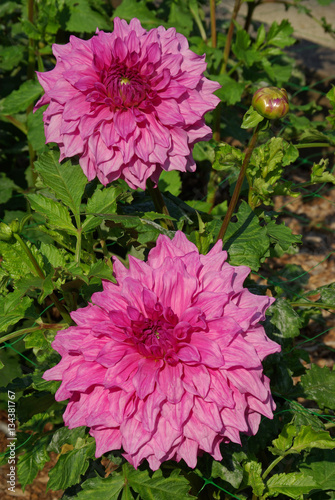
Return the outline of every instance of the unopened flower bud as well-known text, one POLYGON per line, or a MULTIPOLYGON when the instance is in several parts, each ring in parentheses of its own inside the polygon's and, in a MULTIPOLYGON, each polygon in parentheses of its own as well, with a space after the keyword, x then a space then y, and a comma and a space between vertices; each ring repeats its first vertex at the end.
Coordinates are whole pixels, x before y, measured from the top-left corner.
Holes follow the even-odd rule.
POLYGON ((14 232, 15 234, 20 232, 20 223, 18 219, 14 219, 9 225, 13 234, 14 232))
POLYGON ((262 116, 268 119, 272 120, 284 117, 288 113, 289 109, 289 105, 287 93, 285 89, 280 89, 276 87, 264 87, 257 90, 254 94, 252 101, 252 105, 255 110, 262 116))

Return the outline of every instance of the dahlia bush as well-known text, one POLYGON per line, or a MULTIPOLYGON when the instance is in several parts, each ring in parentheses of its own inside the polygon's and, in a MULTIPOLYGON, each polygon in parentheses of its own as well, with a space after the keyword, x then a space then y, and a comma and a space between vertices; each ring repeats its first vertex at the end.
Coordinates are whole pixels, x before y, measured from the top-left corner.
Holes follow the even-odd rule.
POLYGON ((166 29, 161 26, 147 31, 143 29, 138 19, 132 19, 129 23, 116 17, 114 21, 114 32, 108 33, 97 30, 96 35, 88 40, 81 40, 74 36, 70 36, 70 43, 63 45, 53 44, 53 50, 57 63, 54 69, 45 73, 38 73, 38 79, 45 91, 35 108, 48 104, 44 117, 46 143, 57 143, 61 152, 60 160, 79 154, 79 162, 89 181, 96 177, 105 185, 119 178, 124 179, 131 188, 145 188, 148 177, 156 184, 161 172, 174 170, 193 172, 196 167, 192 154, 194 143, 212 138, 212 131, 205 123, 203 114, 215 108, 220 100, 212 93, 221 86, 203 76, 206 67, 205 56, 199 56, 190 50, 187 39, 173 28, 166 29))
POLYGON ((220 444, 231 441, 240 444, 240 433, 256 434, 262 414, 271 419, 274 406, 269 386, 269 379, 263 374, 262 360, 270 354, 280 351, 280 346, 268 338, 261 323, 265 318, 265 311, 274 300, 270 297, 253 295, 242 285, 250 270, 247 266, 230 266, 220 240, 207 255, 200 255, 196 246, 190 242, 182 232, 178 231, 172 240, 162 235, 158 238, 156 247, 150 251, 146 262, 130 257, 128 270, 116 258, 114 265, 116 283, 104 280, 103 291, 93 294, 91 303, 86 307, 73 312, 71 316, 78 325, 59 332, 51 346, 62 355, 62 361, 43 375, 46 380, 61 380, 62 384, 55 395, 58 401, 69 399, 63 422, 70 428, 87 425, 96 441, 96 458, 109 451, 123 448, 125 458, 136 468, 146 458, 152 470, 157 470, 166 459, 183 460, 192 468, 196 467, 198 454, 204 451, 221 461, 220 444))

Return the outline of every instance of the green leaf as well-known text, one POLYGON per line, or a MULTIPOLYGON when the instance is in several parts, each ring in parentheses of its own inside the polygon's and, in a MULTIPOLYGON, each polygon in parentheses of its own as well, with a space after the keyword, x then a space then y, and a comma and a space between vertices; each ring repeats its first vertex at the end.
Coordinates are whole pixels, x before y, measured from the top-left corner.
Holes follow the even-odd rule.
POLYGON ((32 418, 32 416, 38 413, 44 412, 52 406, 55 402, 54 395, 44 391, 36 392, 30 395, 23 396, 19 399, 17 407, 18 417, 20 423, 26 422, 32 418))
POLYGON ((13 189, 14 190, 20 190, 20 188, 9 178, 2 172, 0 174, 0 204, 3 203, 3 204, 8 202, 12 196, 13 189))
POLYGON ((66 0, 66 8, 70 10, 70 16, 66 23, 66 30, 72 32, 76 32, 80 33, 85 32, 89 33, 94 32, 97 27, 100 29, 111 30, 111 26, 107 19, 95 10, 92 9, 89 0, 66 0))
MULTIPOLYGON (((127 483, 126 485, 122 475, 116 474, 115 471, 112 475, 107 478, 103 478, 99 476, 93 478, 89 478, 81 484, 82 490, 76 495, 76 499, 81 500, 92 500, 92 498, 114 500, 118 500, 120 492, 124 488, 129 490, 127 483)), ((131 499, 133 497, 130 496, 126 497, 121 497, 131 499)))
POLYGON ((264 483, 261 476, 262 474, 262 467, 261 463, 254 461, 250 461, 243 464, 244 472, 244 483, 249 486, 251 486, 253 491, 254 495, 259 496, 258 497, 262 495, 265 487, 264 483))
POLYGON ((36 439, 31 450, 27 451, 22 455, 19 456, 17 464, 17 472, 19 481, 23 491, 24 491, 26 485, 32 483, 38 472, 38 471, 43 469, 45 463, 49 461, 49 455, 47 452, 47 447, 50 440, 50 435, 43 435, 36 439))
POLYGON ((245 30, 241 29, 236 32, 236 39, 232 46, 232 50, 238 60, 243 61, 247 67, 249 67, 256 62, 261 60, 262 56, 261 52, 256 49, 258 48, 250 47, 251 41, 249 34, 245 30))
POLYGON ((210 79, 217 82, 221 84, 221 88, 216 91, 215 94, 218 97, 229 106, 233 105, 241 101, 242 95, 246 86, 246 82, 238 82, 226 74, 221 75, 210 75, 210 79))
POLYGON ((180 176, 180 172, 176 171, 172 171, 168 172, 167 171, 163 171, 160 176, 158 185, 159 189, 163 192, 168 191, 172 194, 177 197, 181 192, 182 184, 180 176))
MULTIPOLYGON (((10 71, 18 66, 22 60, 24 56, 25 51, 25 47, 22 45, 14 45, 16 46, 0 47, 0 68, 4 71, 10 71)), ((0 12, 0 18, 2 17, 0 12)))
POLYGON ((296 435, 298 431, 297 427, 289 422, 283 427, 282 431, 278 437, 278 438, 272 441, 273 447, 269 448, 272 454, 277 455, 283 456, 291 447, 293 443, 293 440, 296 435))
POLYGON ((215 148, 215 160, 213 164, 213 169, 220 171, 226 171, 234 170, 235 176, 239 173, 243 160, 244 156, 243 152, 236 148, 228 144, 224 143, 215 148))
POLYGON ((291 306, 287 300, 281 298, 277 298, 275 302, 271 306, 269 309, 269 314, 271 314, 270 323, 275 326, 277 331, 273 332, 273 333, 276 338, 276 340, 282 343, 282 339, 291 338, 297 337, 300 333, 300 329, 302 326, 302 321, 299 316, 291 306))
POLYGON ((277 474, 271 477, 267 482, 267 493, 263 498, 273 497, 282 494, 289 498, 296 499, 301 499, 301 495, 310 493, 314 489, 318 487, 314 479, 310 476, 306 475, 303 473, 283 473, 281 474, 277 474))
POLYGON ((284 19, 279 25, 276 21, 272 23, 267 35, 267 43, 278 47, 283 48, 294 44, 297 41, 291 36, 294 30, 289 21, 284 19))
POLYGON ((219 478, 231 484, 234 488, 238 489, 242 481, 243 477, 243 468, 233 453, 230 457, 226 452, 226 455, 224 454, 222 462, 212 461, 211 477, 215 478, 219 478))
POLYGON ((267 233, 270 238, 271 243, 275 245, 275 249, 280 256, 283 252, 287 252, 291 246, 302 242, 302 236, 292 234, 292 230, 284 223, 280 224, 276 224, 276 221, 271 220, 266 226, 267 233))
POLYGON ((145 2, 141 1, 133 0, 123 0, 121 4, 115 9, 113 17, 119 17, 126 20, 128 22, 135 17, 141 20, 142 26, 146 28, 151 28, 156 27, 161 23, 155 15, 154 12, 148 9, 145 2))
POLYGON ((301 464, 300 468, 304 474, 311 476, 317 483, 319 488, 325 491, 330 490, 335 490, 335 456, 333 451, 327 450, 313 450, 313 452, 309 454, 305 461, 301 464))
POLYGON ((45 185, 52 189, 56 195, 66 206, 70 208, 74 215, 78 215, 80 212, 81 199, 84 192, 84 189, 87 183, 87 179, 79 165, 72 165, 70 161, 68 161, 62 164, 59 163, 59 154, 52 151, 40 155, 39 159, 34 165, 36 170, 41 177, 45 185))
POLYGON ((102 279, 106 279, 115 282, 115 278, 114 278, 112 269, 102 260, 100 260, 91 266, 88 276, 91 277, 96 277, 102 279))
MULTIPOLYGON (((260 225, 258 218, 246 202, 242 201, 236 215, 238 222, 231 222, 228 226, 224 239, 223 249, 227 250, 229 254, 229 262, 233 265, 246 265, 256 272, 259 269, 260 265, 265 259, 268 253, 270 243, 265 228, 260 225)), ((214 221, 216 224, 209 223, 206 228, 221 226, 221 221, 214 221)))
POLYGON ((44 151, 48 147, 46 147, 43 118, 44 107, 38 109, 35 113, 29 113, 27 120, 28 133, 27 136, 28 140, 35 151, 39 153, 44 151))
POLYGON ((62 433, 61 439, 56 440, 54 435, 49 447, 49 449, 53 449, 56 443, 60 453, 58 461, 49 474, 49 480, 47 484, 47 490, 54 490, 65 489, 80 482, 81 475, 85 473, 89 465, 89 459, 94 457, 95 447, 95 440, 91 437, 84 435, 82 438, 83 428, 79 428, 79 432, 75 429, 71 431, 68 429, 62 433), (65 440, 60 447, 60 443, 65 440))
POLYGON ((119 198, 123 191, 121 187, 109 186, 111 187, 96 190, 91 198, 87 201, 86 211, 87 215, 85 220, 82 226, 84 232, 88 232, 94 229, 98 226, 103 222, 103 218, 98 216, 98 214, 107 214, 116 212, 116 202, 118 198, 119 198))
POLYGON ((311 369, 307 371, 307 373, 301 377, 301 382, 304 392, 306 398, 316 401, 321 409, 327 408, 335 410, 335 401, 334 397, 335 391, 335 370, 330 370, 326 366, 322 368, 315 364, 312 364, 311 369))
POLYGON ((129 464, 124 464, 123 469, 124 478, 129 484, 132 489, 138 493, 143 500, 170 500, 173 498, 178 498, 178 500, 182 500, 192 498, 188 493, 190 489, 190 485, 186 478, 182 475, 178 469, 173 470, 169 477, 164 477, 161 470, 157 470, 150 478, 148 470, 136 470, 129 464))
MULTIPOLYGON (((2 257, 1 268, 6 270, 12 279, 16 281, 30 273, 36 276, 36 271, 27 255, 23 250, 18 241, 11 243, 0 241, 0 254, 2 257)), ((25 242, 42 269, 44 268, 42 257, 36 247, 27 240, 25 242)))
POLYGON ((36 318, 37 314, 33 305, 33 300, 29 297, 22 297, 21 293, 10 292, 5 298, 0 298, 0 333, 5 333, 9 326, 14 325, 19 321, 24 318, 36 318), (12 300, 14 294, 17 300, 12 300))
POLYGON ((71 234, 77 235, 77 231, 75 227, 72 223, 70 215, 68 209, 60 203, 55 201, 40 194, 28 194, 27 197, 33 209, 39 213, 47 217, 47 221, 51 228, 64 230, 71 234))
POLYGON ((241 127, 241 128, 246 129, 253 128, 257 126, 263 119, 264 121, 264 117, 259 114, 251 105, 249 109, 246 113, 245 113, 241 127))
POLYGON ((36 81, 28 80, 21 85, 19 89, 12 92, 1 102, 0 109, 0 113, 7 115, 12 115, 26 110, 30 104, 34 103, 38 98, 42 94, 43 90, 40 84, 36 81))
POLYGON ((51 269, 59 267, 66 267, 66 258, 68 254, 62 249, 60 249, 53 245, 42 242, 40 246, 40 251, 43 256, 45 260, 49 265, 51 269))
POLYGON ((319 163, 318 164, 314 163, 312 168, 311 177, 311 182, 316 184, 317 183, 324 183, 328 182, 334 184, 335 184, 335 175, 325 169, 328 167, 329 161, 328 159, 321 159, 319 163))

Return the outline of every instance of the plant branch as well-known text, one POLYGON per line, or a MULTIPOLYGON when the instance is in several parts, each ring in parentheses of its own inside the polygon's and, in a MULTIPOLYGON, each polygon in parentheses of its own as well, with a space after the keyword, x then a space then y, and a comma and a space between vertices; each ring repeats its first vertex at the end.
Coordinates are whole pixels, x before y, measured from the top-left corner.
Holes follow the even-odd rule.
POLYGON ((217 48, 217 41, 216 22, 216 1, 214 0, 210 0, 210 12, 211 32, 211 43, 213 48, 217 48))
POLYGON ((289 304, 293 307, 314 307, 318 308, 325 309, 335 310, 335 306, 331 304, 321 303, 317 303, 309 301, 310 302, 292 302, 289 304))
POLYGON ((265 471, 262 476, 263 481, 264 480, 272 470, 286 455, 282 455, 282 456, 277 457, 269 466, 265 471))
POLYGON ((232 216, 238 200, 243 182, 250 159, 252 153, 255 147, 257 141, 259 130, 259 123, 254 130, 253 134, 247 147, 242 165, 238 179, 236 183, 232 198, 229 204, 227 212, 225 216, 220 230, 216 241, 223 239, 232 216))
POLYGON ((232 40, 234 29, 234 22, 236 18, 241 6, 242 0, 235 0, 234 8, 233 11, 229 27, 225 46, 223 56, 223 63, 221 69, 220 74, 224 74, 226 72, 226 68, 231 48, 232 40))
MULTIPOLYGON (((153 201, 156 211, 170 217, 168 210, 162 195, 158 187, 154 187, 152 182, 150 178, 148 178, 146 183, 147 189, 153 201)), ((172 220, 165 219, 161 221, 162 226, 166 229, 174 231, 175 229, 174 225, 172 220)))
MULTIPOLYGON (((28 257, 34 268, 37 275, 43 280, 46 278, 43 271, 39 265, 31 251, 27 245, 17 233, 13 233, 14 238, 17 240, 21 247, 28 257)), ((56 292, 51 292, 50 296, 57 308, 59 312, 67 323, 71 324, 72 320, 69 314, 65 308, 60 302, 55 293, 56 292)))
POLYGON ((4 343, 13 338, 30 333, 41 330, 59 330, 67 328, 69 325, 65 323, 49 324, 44 324, 42 323, 38 325, 38 326, 26 328, 24 329, 18 330, 0 338, 0 343, 4 343))

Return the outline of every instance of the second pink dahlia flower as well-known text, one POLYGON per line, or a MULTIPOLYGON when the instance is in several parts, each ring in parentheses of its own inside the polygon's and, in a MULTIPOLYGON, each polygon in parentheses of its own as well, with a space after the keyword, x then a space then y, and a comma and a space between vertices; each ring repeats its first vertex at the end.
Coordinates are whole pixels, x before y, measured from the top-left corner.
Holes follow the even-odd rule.
POLYGON ((128 23, 115 17, 113 33, 107 33, 98 30, 95 36, 87 41, 71 36, 67 45, 53 45, 53 52, 57 60, 55 68, 49 72, 37 74, 45 93, 34 109, 50 104, 44 114, 46 142, 54 142, 59 145, 61 153, 60 159, 78 155, 80 164, 89 181, 97 176, 104 185, 118 178, 124 179, 130 187, 145 189, 146 180, 150 177, 156 184, 162 170, 195 171, 195 164, 191 154, 194 144, 199 141, 211 139, 211 129, 205 125, 204 114, 215 108, 220 100, 212 93, 221 86, 202 76, 206 68, 205 56, 198 56, 189 49, 187 39, 172 28, 166 29, 161 26, 147 32, 136 18, 128 23))
POLYGON ((274 299, 264 296, 255 296, 242 286, 250 270, 247 266, 233 267, 226 262, 227 255, 220 240, 207 255, 201 255, 183 233, 177 232, 173 240, 161 235, 145 262, 129 257, 129 270, 116 260, 113 266, 117 283, 104 281, 104 290, 93 295, 91 304, 72 313, 72 318, 78 324, 58 333, 52 345, 62 356, 60 363, 44 373, 45 380, 61 380, 62 384, 56 394, 57 401, 70 399, 63 417, 68 427, 88 426, 96 441, 96 457, 112 450, 123 448, 126 459, 136 468, 145 458, 154 471, 164 460, 183 460, 192 468, 196 466, 198 454, 204 451, 221 460, 220 444, 231 441, 240 444, 240 433, 256 434, 262 414, 272 419, 274 406, 269 387, 269 380, 262 372, 262 361, 267 355, 280 351, 280 346, 268 338, 259 322, 264 320, 265 312, 274 299))

